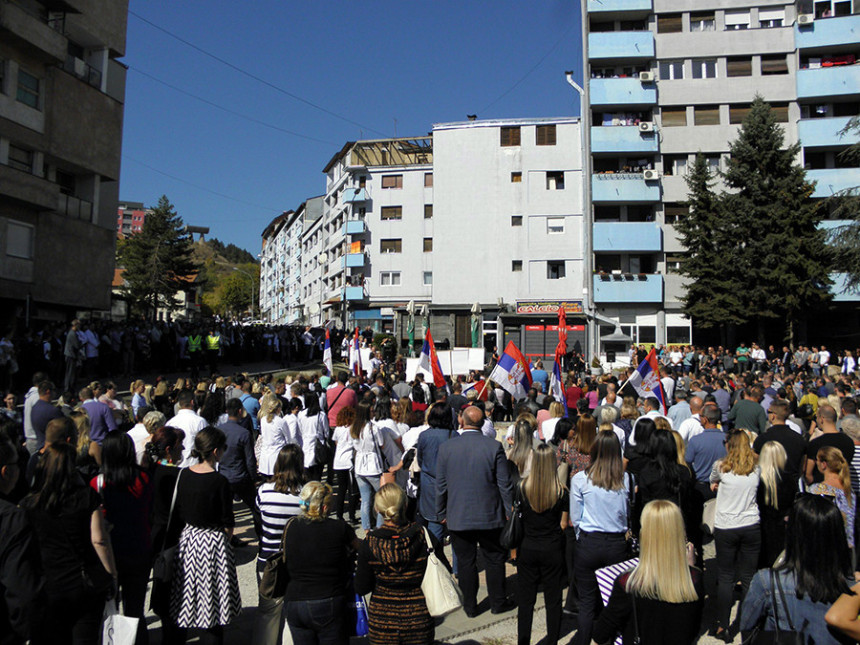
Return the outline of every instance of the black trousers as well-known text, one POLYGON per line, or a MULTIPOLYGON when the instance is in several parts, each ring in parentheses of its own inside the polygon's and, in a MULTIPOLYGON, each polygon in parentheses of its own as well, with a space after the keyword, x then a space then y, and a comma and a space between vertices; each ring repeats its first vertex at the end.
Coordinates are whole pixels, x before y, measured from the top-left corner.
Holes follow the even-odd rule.
POLYGON ((543 582, 546 613, 547 635, 544 641, 545 645, 555 645, 559 639, 562 616, 562 584, 565 566, 563 546, 559 544, 556 548, 532 549, 525 545, 517 551, 517 574, 516 597, 518 609, 518 645, 530 645, 534 609, 539 584, 543 582))
POLYGON ((464 595, 464 610, 470 613, 476 611, 478 586, 477 551, 480 546, 484 560, 488 592, 492 609, 501 609, 506 600, 505 583, 505 565, 506 553, 499 541, 502 528, 495 529, 460 531, 449 530, 452 548, 457 560, 458 583, 464 595))
POLYGON ((360 496, 355 478, 352 470, 333 470, 336 482, 335 493, 335 504, 336 518, 343 519, 344 510, 347 497, 349 497, 349 516, 351 520, 355 520, 357 512, 360 508, 360 496))
POLYGON ((249 479, 245 479, 238 482, 231 482, 230 485, 232 495, 238 498, 249 507, 252 515, 255 533, 259 540, 262 532, 262 520, 260 512, 256 504, 256 488, 253 482, 249 479))
POLYGON ((576 589, 575 567, 576 537, 575 529, 572 527, 567 527, 564 532, 565 540, 565 553, 566 577, 568 589, 567 596, 563 607, 570 612, 577 612, 578 603, 578 595, 576 589))
POLYGON ((576 549, 575 570, 577 589, 579 596, 578 628, 573 645, 590 645, 593 622, 603 608, 595 573, 598 569, 627 560, 627 547, 624 534, 594 532, 588 533, 581 531, 576 549))

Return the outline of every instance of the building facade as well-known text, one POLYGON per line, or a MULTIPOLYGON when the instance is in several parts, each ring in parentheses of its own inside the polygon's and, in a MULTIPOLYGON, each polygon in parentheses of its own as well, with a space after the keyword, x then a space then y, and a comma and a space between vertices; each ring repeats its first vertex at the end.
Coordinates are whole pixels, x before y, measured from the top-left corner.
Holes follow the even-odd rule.
MULTIPOLYGON (((593 300, 596 311, 620 324, 621 331, 636 343, 684 344, 692 341, 692 323, 680 313, 684 282, 678 272, 687 252, 678 241, 673 224, 687 213, 685 174, 700 151, 714 170, 725 169, 729 148, 756 94, 768 101, 785 131, 787 142, 801 141, 803 163, 817 184, 814 198, 825 198, 841 188, 860 185, 860 168, 839 168, 838 152, 857 140, 837 135, 851 117, 860 114, 860 67, 854 64, 860 53, 860 18, 849 0, 825 0, 793 4, 777 0, 748 1, 585 0, 585 76, 588 80, 585 120, 589 125, 592 179, 590 212, 593 247, 593 300)), ((615 330, 611 325, 600 327, 600 337, 615 330)), ((836 300, 852 298, 840 293, 836 300)))
POLYGON ((62 320, 81 310, 110 310, 115 244, 126 69, 117 59, 124 55, 128 6, 127 0, 69 0, 59 3, 32 0, 0 2, 0 242, 0 301, 9 318, 22 317, 25 310, 36 320, 62 320), (86 249, 85 263, 80 249, 86 249))
POLYGON ((122 238, 142 231, 147 215, 151 213, 151 209, 145 208, 143 203, 137 202, 125 202, 118 205, 116 230, 118 238, 122 238))

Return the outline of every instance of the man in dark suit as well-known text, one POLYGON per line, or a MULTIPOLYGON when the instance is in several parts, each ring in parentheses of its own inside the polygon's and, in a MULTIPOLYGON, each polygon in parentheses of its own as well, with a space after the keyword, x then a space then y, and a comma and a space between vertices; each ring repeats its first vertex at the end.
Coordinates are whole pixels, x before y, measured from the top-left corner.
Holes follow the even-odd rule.
POLYGON ((437 465, 437 489, 436 504, 438 521, 446 524, 451 537, 452 547, 457 559, 458 580, 464 595, 464 609, 469 618, 477 615, 478 572, 476 560, 479 545, 485 562, 486 578, 492 613, 497 614, 510 611, 516 604, 507 599, 505 591, 505 567, 506 551, 500 546, 499 538, 512 502, 512 487, 507 460, 500 442, 482 435, 483 412, 473 405, 463 411, 462 418, 464 427, 460 436, 442 444, 439 449, 437 465))

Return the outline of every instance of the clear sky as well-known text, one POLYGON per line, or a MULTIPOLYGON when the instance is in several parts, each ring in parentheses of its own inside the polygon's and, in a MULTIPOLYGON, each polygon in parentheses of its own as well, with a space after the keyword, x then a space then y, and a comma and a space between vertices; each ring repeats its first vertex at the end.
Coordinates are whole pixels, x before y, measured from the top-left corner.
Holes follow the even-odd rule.
POLYGON ((304 2, 289 0, 131 1, 125 62, 128 66, 120 199, 153 205, 165 193, 186 223, 211 227, 210 235, 258 254, 262 231, 272 218, 325 191, 324 166, 347 140, 420 135, 430 132, 433 123, 465 120, 466 114, 477 114, 479 119, 578 115, 579 97, 565 81, 564 70, 573 69, 581 80, 579 2, 567 0, 424 1, 304 2))

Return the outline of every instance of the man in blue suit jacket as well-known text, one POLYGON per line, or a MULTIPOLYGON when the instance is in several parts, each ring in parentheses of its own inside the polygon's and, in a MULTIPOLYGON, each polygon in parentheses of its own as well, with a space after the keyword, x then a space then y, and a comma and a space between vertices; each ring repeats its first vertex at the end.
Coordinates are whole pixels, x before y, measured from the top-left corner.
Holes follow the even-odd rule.
POLYGON ((478 572, 476 558, 479 545, 485 562, 486 578, 492 613, 497 614, 511 610, 516 605, 507 599, 505 589, 505 568, 506 552, 500 545, 499 538, 512 504, 512 488, 507 460, 500 443, 481 434, 484 415, 478 407, 470 406, 461 413, 464 427, 461 435, 439 446, 437 465, 437 489, 436 504, 438 520, 446 524, 451 537, 452 547, 457 559, 458 580, 464 595, 464 609, 469 618, 477 615, 478 572))

